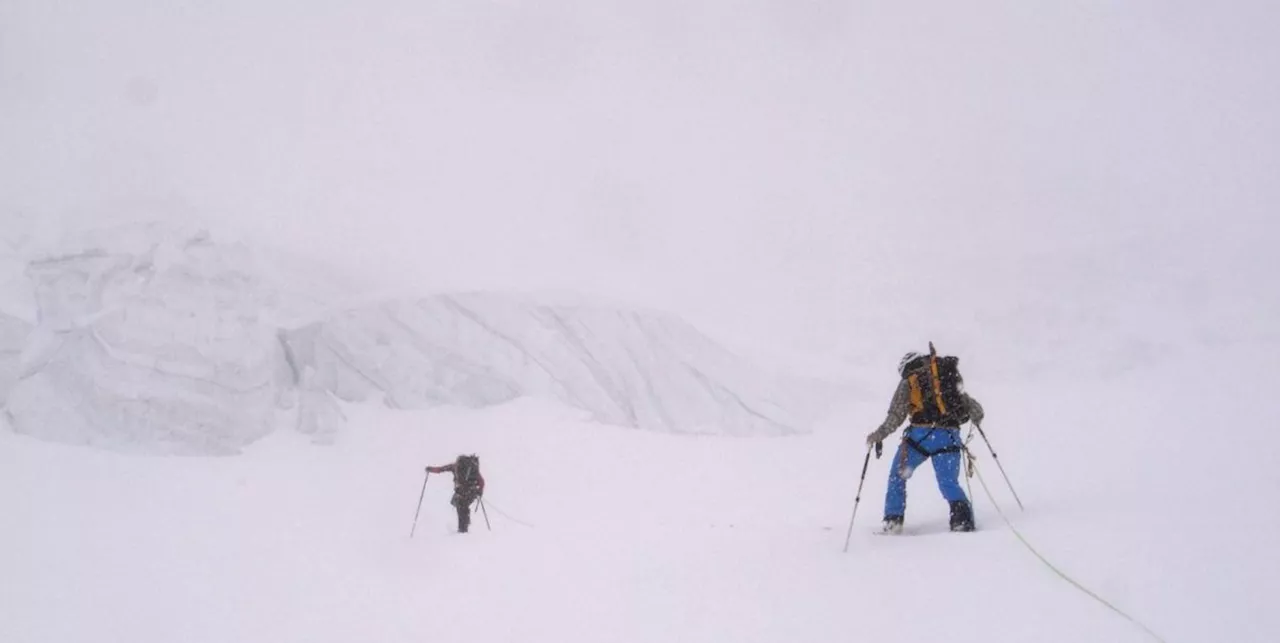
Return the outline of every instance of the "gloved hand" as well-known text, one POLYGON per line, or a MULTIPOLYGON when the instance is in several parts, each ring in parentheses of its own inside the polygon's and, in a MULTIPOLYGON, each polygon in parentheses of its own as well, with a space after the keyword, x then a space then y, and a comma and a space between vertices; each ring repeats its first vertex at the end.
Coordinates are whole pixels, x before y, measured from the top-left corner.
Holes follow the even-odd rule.
POLYGON ((869 446, 879 442, 882 442, 885 436, 880 433, 879 429, 868 434, 866 440, 866 444, 869 446))

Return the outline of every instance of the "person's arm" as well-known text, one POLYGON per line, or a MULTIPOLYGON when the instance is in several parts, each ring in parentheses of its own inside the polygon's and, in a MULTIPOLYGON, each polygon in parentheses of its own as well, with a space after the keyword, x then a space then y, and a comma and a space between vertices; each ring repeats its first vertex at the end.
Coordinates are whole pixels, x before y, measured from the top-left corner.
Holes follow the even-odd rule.
POLYGON ((426 468, 427 472, 434 473, 439 473, 454 472, 454 464, 451 463, 447 465, 441 466, 429 466, 426 468))
POLYGON ((867 436, 867 443, 872 444, 882 441, 896 430, 906 419, 909 413, 909 385, 905 379, 900 381, 891 401, 885 420, 879 428, 867 436))
POLYGON ((974 398, 965 393, 964 397, 967 407, 970 420, 973 424, 978 425, 982 424, 985 416, 984 410, 980 403, 974 398))

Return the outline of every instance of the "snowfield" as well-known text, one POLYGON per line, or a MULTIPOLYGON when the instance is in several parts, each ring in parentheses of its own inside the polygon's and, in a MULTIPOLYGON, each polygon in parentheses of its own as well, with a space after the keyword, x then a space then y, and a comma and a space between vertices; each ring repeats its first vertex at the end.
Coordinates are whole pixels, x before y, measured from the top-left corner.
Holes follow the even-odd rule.
MULTIPOLYGON (((888 464, 873 459, 849 554, 840 552, 862 457, 861 439, 882 414, 881 404, 863 404, 806 436, 740 439, 631 431, 594 423, 564 405, 524 399, 484 410, 390 411, 367 405, 344 407, 350 426, 329 446, 315 446, 294 431, 275 432, 234 458, 143 458, 45 443, 9 433, 0 438, 0 508, 11 526, 0 538, 0 587, 0 640, 30 642, 127 641, 575 641, 1078 641, 1144 641, 1147 635, 1058 579, 1018 544, 974 480, 978 533, 947 533, 945 508, 926 466, 911 482, 907 537, 874 537, 888 464), (415 538, 408 536, 426 464, 443 464, 460 452, 478 452, 489 484, 491 533, 477 514, 471 535, 454 534, 447 475, 429 479, 415 538)), ((1182 368, 1076 384, 1050 397, 1038 388, 969 386, 989 409, 987 429, 1028 511, 1019 513, 984 448, 976 444, 985 481, 1028 539, 1064 571, 1172 641, 1272 641, 1280 637, 1280 619, 1268 603, 1280 590, 1280 568, 1271 548, 1280 520, 1271 509, 1280 472, 1243 455, 1280 449, 1275 427, 1220 416, 1237 399, 1264 399, 1275 378, 1236 379, 1240 354, 1204 355, 1182 368)))

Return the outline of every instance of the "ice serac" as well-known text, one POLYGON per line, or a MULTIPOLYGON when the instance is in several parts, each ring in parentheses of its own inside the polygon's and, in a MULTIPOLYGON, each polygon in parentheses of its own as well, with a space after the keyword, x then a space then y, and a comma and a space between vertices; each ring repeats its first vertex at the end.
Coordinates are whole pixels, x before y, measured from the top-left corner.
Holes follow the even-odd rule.
POLYGON ((348 309, 309 325, 282 333, 296 373, 313 389, 327 390, 345 401, 362 401, 376 396, 393 408, 418 408, 436 405, 487 406, 523 396, 549 397, 585 411, 596 421, 630 427, 685 433, 719 433, 737 435, 780 435, 804 431, 805 421, 791 414, 782 396, 787 384, 760 372, 683 321, 665 314, 578 303, 553 305, 531 297, 492 293, 476 293, 394 301, 348 309))
POLYGON ((272 295, 246 267, 244 248, 214 242, 202 231, 176 233, 144 226, 101 232, 68 243, 72 250, 32 261, 26 270, 35 291, 39 320, 22 358, 22 376, 9 393, 6 408, 12 430, 44 439, 130 451, 177 453, 230 453, 271 431, 280 381, 277 369, 281 349, 274 330, 259 317, 272 295))
POLYGON ((11 430, 46 440, 134 452, 190 454, 233 454, 286 421, 316 442, 330 442, 346 424, 341 401, 375 400, 394 408, 420 408, 443 405, 485 407, 528 396, 556 399, 603 423, 674 432, 777 436, 803 431, 812 417, 794 414, 812 408, 801 396, 783 397, 798 386, 753 367, 679 319, 659 313, 501 293, 446 295, 333 308, 307 280, 282 271, 245 245, 215 238, 199 228, 139 224, 84 231, 37 252, 25 262, 35 324, 0 313, 0 402, 11 430))

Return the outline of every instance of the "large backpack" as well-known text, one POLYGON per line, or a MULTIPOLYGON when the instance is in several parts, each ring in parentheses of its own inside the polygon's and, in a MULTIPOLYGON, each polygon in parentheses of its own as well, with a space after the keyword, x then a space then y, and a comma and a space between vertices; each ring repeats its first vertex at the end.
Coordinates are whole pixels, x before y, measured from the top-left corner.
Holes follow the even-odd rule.
POLYGON ((930 353, 919 357, 903 366, 902 377, 908 382, 910 395, 910 418, 913 425, 948 427, 959 427, 969 420, 968 406, 965 400, 963 379, 958 369, 958 356, 938 356, 935 347, 930 343, 930 353))
POLYGON ((456 487, 471 489, 480 487, 480 467, 478 457, 473 454, 471 455, 459 455, 456 461, 454 470, 456 487))

